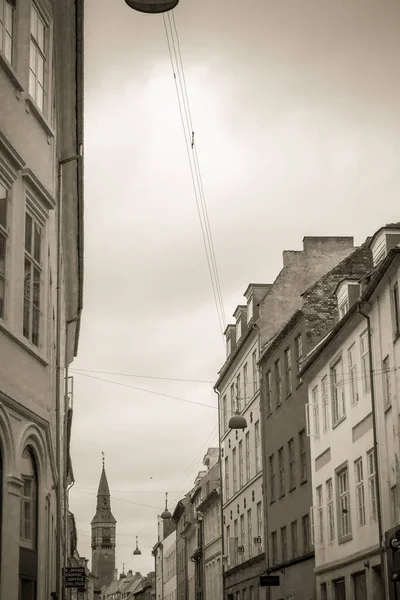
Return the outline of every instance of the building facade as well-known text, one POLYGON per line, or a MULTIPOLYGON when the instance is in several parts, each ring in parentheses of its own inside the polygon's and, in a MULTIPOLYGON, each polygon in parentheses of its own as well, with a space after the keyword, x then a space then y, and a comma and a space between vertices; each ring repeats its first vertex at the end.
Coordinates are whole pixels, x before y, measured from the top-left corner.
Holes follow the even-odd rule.
POLYGON ((262 382, 262 412, 265 519, 265 537, 270 541, 267 556, 267 567, 270 572, 279 575, 280 585, 271 589, 270 600, 277 600, 282 597, 312 599, 316 596, 314 570, 314 548, 310 525, 310 509, 312 498, 310 451, 305 408, 308 403, 308 390, 298 374, 302 359, 336 323, 337 309, 335 291, 338 283, 345 277, 358 278, 365 275, 372 267, 371 252, 366 246, 357 249, 301 294, 301 306, 265 347, 259 363, 262 382))
POLYGON ((258 312, 258 305, 271 286, 266 284, 250 284, 245 293, 247 305, 238 306, 234 314, 236 325, 229 325, 225 331, 227 347, 227 359, 219 374, 215 387, 219 397, 221 462, 222 478, 222 517, 224 537, 223 546, 224 561, 223 565, 225 598, 236 598, 238 594, 247 594, 251 600, 258 598, 259 577, 265 570, 262 517, 263 513, 260 408, 260 389, 257 363, 259 359, 258 312), (240 414, 246 419, 247 428, 242 431, 229 429, 229 420, 235 414, 240 414))
POLYGON ((201 501, 197 506, 197 513, 202 518, 203 524, 201 556, 203 565, 204 585, 204 598, 207 600, 219 600, 223 598, 222 583, 222 534, 220 484, 220 466, 219 461, 212 466, 202 480, 203 494, 201 501))
POLYGON ((167 536, 162 542, 163 548, 163 573, 162 577, 163 585, 163 600, 176 600, 177 596, 177 576, 176 569, 177 565, 176 558, 177 547, 176 540, 176 532, 175 530, 167 536))
POLYGON ((21 2, 3 0, 1 4, 0 35, 0 309, 0 463, 1 506, 0 597, 9 600, 41 600, 62 595, 62 569, 67 563, 67 507, 66 488, 73 475, 69 459, 70 398, 65 387, 66 371, 77 351, 83 288, 83 172, 80 158, 83 136, 83 1, 76 2, 40 0, 21 2))
POLYGON ((398 380, 398 340, 400 329, 399 281, 400 231, 398 224, 380 229, 369 243, 373 261, 373 270, 361 280, 343 279, 336 289, 338 322, 306 359, 300 373, 309 389, 309 420, 313 497, 312 515, 315 547, 317 599, 356 599, 395 598, 395 583, 390 580, 400 566, 396 554, 390 549, 390 540, 397 530, 399 519, 398 487, 399 483, 398 380))
POLYGON ((95 589, 95 593, 100 593, 103 587, 108 585, 114 580, 116 551, 116 520, 111 511, 111 501, 109 488, 103 459, 103 465, 97 495, 97 502, 95 515, 91 522, 91 537, 92 559, 91 566, 93 574, 96 578, 95 589))

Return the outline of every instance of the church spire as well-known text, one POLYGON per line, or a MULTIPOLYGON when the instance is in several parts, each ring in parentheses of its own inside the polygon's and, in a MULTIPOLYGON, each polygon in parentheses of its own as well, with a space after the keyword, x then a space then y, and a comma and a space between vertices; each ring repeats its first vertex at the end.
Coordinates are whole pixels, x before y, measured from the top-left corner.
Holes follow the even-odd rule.
POLYGON ((96 522, 107 521, 116 522, 111 512, 111 505, 110 492, 105 469, 105 459, 104 452, 102 452, 102 469, 98 489, 97 495, 97 499, 96 514, 92 522, 96 522))
POLYGON ((105 469, 105 456, 103 451, 102 454, 102 469, 98 490, 97 494, 98 502, 99 505, 99 497, 101 501, 101 505, 103 502, 103 497, 110 497, 110 493, 106 474, 105 469))

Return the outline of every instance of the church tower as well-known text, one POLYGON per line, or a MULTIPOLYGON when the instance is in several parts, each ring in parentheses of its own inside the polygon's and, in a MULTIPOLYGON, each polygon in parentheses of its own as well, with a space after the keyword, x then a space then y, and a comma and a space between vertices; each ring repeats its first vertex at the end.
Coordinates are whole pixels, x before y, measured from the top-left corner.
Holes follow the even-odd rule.
POLYGON ((92 536, 92 563, 91 568, 92 572, 97 578, 95 582, 95 591, 100 591, 103 586, 109 584, 114 579, 115 567, 116 535, 116 520, 111 512, 110 493, 105 470, 104 457, 103 458, 103 464, 97 496, 97 502, 96 513, 91 522, 92 536))

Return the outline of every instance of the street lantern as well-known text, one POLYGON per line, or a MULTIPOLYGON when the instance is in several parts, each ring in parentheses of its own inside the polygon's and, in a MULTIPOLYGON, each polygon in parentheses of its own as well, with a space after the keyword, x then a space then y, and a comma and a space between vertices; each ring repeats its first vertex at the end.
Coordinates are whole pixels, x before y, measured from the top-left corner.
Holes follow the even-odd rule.
POLYGON ((167 500, 168 502, 168 493, 166 493, 165 506, 165 510, 162 512, 161 517, 164 521, 165 520, 171 519, 172 516, 169 510, 168 509, 167 500))
POLYGON ((133 553, 133 555, 138 556, 136 555, 140 555, 142 554, 139 548, 138 547, 138 536, 136 536, 136 548, 133 553))
POLYGON ((126 4, 131 8, 137 11, 144 13, 153 14, 157 14, 164 13, 173 9, 179 4, 179 0, 125 0, 126 4))
POLYGON ((241 415, 237 413, 230 418, 228 425, 229 428, 234 429, 243 429, 247 428, 247 422, 244 416, 241 415))

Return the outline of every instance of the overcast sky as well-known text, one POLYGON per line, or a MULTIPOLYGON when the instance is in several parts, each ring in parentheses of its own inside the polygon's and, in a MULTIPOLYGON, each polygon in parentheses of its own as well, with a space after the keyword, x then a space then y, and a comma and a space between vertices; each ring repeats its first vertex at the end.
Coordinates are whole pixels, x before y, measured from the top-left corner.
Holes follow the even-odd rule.
MULTIPOLYGON (((211 386, 225 358, 202 240, 162 18, 132 12, 122 0, 86 0, 85 217, 85 296, 79 355, 72 368, 104 372, 75 375, 74 414, 72 449, 76 482, 71 494, 71 508, 76 515, 80 553, 90 558, 90 522, 94 514, 102 451, 106 452, 106 467, 112 495, 112 509, 117 521, 117 567, 146 573, 154 568, 151 549, 156 541, 156 514, 162 511, 165 490, 171 491, 171 508, 192 484, 207 448, 217 442, 216 397, 211 386), (124 386, 143 388, 213 406, 207 408, 124 386), (140 376, 201 380, 197 383, 146 379, 140 376), (132 557, 135 535, 139 535, 142 557, 132 557), (91 377, 103 378, 123 385, 100 381, 91 377)), ((283 249, 300 249, 304 235, 353 235, 358 244, 385 222, 399 220, 400 113, 400 2, 394 0, 183 0, 175 10, 196 141, 227 317, 229 321, 249 282, 272 282, 282 266, 283 249)))

